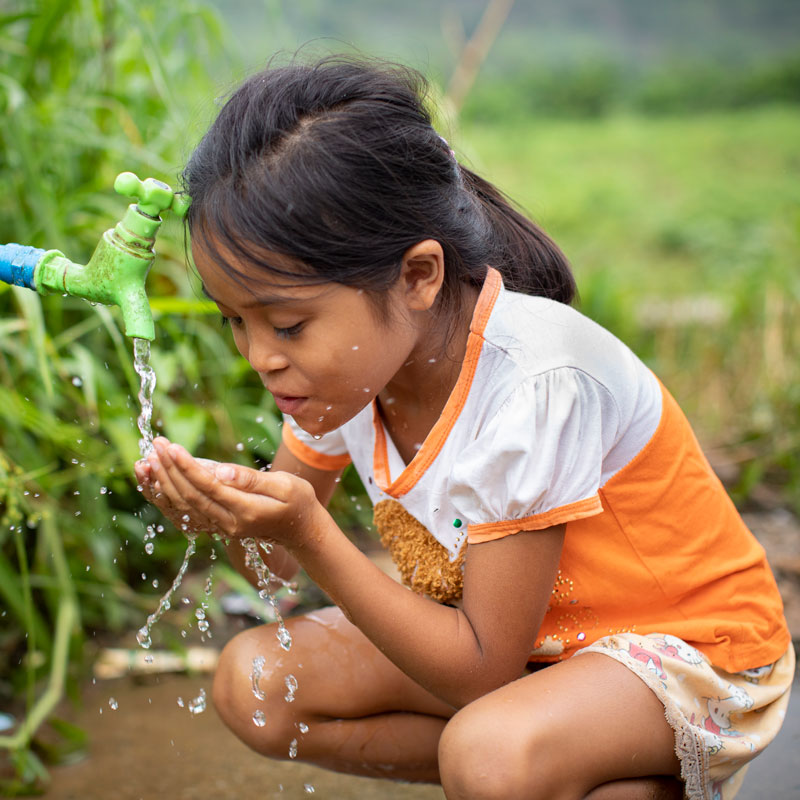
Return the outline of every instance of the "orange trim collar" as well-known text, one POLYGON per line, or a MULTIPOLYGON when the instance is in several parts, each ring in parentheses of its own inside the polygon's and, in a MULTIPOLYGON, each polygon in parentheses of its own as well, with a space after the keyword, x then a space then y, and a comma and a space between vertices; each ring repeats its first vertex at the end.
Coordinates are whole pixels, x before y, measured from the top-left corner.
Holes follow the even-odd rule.
POLYGON ((413 488, 438 455, 463 408, 470 391, 482 349, 484 332, 503 284, 500 272, 488 266, 487 274, 473 313, 465 355, 457 381, 439 418, 427 436, 421 448, 396 480, 390 484, 390 474, 386 433, 378 411, 377 403, 373 401, 373 421, 375 432, 375 444, 373 460, 373 470, 377 486, 387 494, 396 498, 403 496, 413 488))

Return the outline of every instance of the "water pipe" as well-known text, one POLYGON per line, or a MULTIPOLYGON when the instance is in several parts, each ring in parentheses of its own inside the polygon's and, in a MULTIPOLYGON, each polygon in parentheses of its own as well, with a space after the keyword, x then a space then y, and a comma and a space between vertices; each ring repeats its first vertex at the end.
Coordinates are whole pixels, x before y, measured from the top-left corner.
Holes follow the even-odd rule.
POLYGON ((161 224, 161 213, 169 209, 182 218, 191 203, 187 195, 174 192, 167 184, 152 178, 141 181, 134 173, 126 172, 118 175, 113 188, 120 194, 134 198, 137 202, 129 206, 122 220, 104 233, 88 263, 84 265, 74 263, 57 250, 46 250, 15 244, 0 245, 0 281, 32 289, 42 295, 57 292, 83 298, 91 302, 120 306, 126 336, 153 341, 155 337, 153 319, 145 291, 145 280, 155 257, 155 236, 161 224))

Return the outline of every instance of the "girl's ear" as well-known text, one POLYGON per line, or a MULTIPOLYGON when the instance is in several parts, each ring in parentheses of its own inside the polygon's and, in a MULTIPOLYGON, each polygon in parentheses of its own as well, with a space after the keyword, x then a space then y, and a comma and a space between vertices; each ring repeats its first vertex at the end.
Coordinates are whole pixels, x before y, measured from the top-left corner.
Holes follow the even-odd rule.
POLYGON ((401 270, 400 282, 407 306, 410 310, 427 311, 432 307, 441 288, 444 278, 444 254, 439 242, 432 239, 426 239, 410 247, 403 255, 401 270))

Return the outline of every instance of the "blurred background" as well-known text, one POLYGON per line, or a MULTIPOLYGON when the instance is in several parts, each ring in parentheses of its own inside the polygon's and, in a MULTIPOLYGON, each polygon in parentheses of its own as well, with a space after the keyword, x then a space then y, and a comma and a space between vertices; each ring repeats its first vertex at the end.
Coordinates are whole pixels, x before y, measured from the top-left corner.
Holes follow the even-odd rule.
MULTIPOLYGON (((671 389, 691 419, 709 457, 742 511, 781 519, 796 549, 800 497, 800 4, 792 0, 407 0, 238 0, 207 2, 138 0, 5 0, 0 9, 0 241, 59 249, 74 261, 86 262, 103 231, 120 219, 128 202, 112 191, 115 176, 125 169, 175 185, 183 163, 230 89, 270 59, 357 51, 409 64, 429 76, 440 129, 463 161, 501 187, 552 235, 571 259, 580 289, 580 308, 626 341, 671 389)), ((33 712, 47 720, 35 733, 0 748, 4 792, 17 794, 46 784, 49 765, 85 752, 87 733, 52 711, 63 695, 78 699, 99 651, 110 645, 136 646, 132 636, 177 572, 186 542, 173 528, 158 534, 152 556, 144 548, 147 526, 163 523, 137 493, 131 465, 138 456, 138 380, 116 310, 0 285, 0 725, 11 736, 33 712)), ((280 434, 276 410, 189 277, 181 225, 167 219, 147 286, 156 319, 154 428, 200 455, 259 466, 269 463, 280 434)), ((192 561, 180 604, 153 633, 158 646, 178 653, 202 639, 192 611, 205 602, 211 619, 221 616, 220 597, 248 591, 205 541, 192 561), (210 565, 214 567, 214 591, 205 593, 210 565)), ((340 523, 369 548, 371 517, 356 477, 349 474, 334 504, 340 523)), ((315 601, 314 589, 301 583, 300 595, 282 600, 286 608, 315 601)), ((781 567, 784 581, 800 580, 800 558, 781 567)))

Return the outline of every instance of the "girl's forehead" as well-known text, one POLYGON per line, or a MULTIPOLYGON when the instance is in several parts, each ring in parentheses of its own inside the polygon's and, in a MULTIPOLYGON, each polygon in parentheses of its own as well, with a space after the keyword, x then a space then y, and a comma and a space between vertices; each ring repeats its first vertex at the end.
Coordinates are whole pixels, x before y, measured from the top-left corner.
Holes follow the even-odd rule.
POLYGON ((233 298, 238 303, 257 305, 276 305, 309 300, 322 295, 335 284, 312 279, 308 270, 291 257, 261 249, 253 258, 246 258, 205 237, 192 237, 192 253, 202 284, 202 292, 212 300, 225 303, 233 298))

